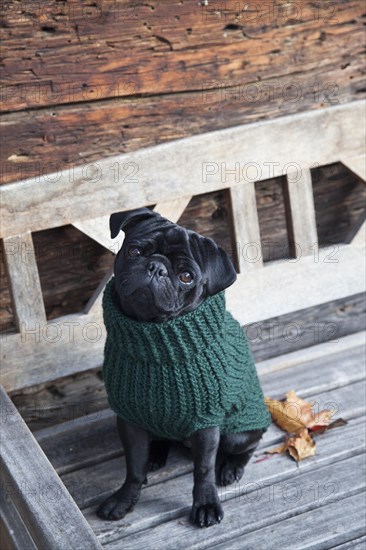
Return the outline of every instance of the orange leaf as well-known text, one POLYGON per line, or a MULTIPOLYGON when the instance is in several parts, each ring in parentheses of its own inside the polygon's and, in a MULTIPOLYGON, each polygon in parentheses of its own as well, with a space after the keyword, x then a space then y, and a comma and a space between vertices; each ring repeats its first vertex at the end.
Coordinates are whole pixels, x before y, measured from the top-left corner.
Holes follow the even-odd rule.
POLYGON ((331 410, 323 410, 319 412, 313 411, 314 403, 308 402, 298 397, 293 389, 286 393, 286 399, 282 401, 276 400, 266 397, 265 401, 271 413, 273 421, 283 430, 290 433, 298 433, 305 428, 314 428, 320 426, 326 426, 330 423, 335 411, 331 410))
POLYGON ((316 450, 316 446, 312 438, 307 429, 304 429, 298 434, 289 438, 287 442, 287 449, 290 455, 297 461, 303 460, 304 459, 315 454, 316 450))
POLYGON ((282 429, 287 432, 294 433, 299 433, 305 426, 299 417, 299 414, 297 409, 291 406, 288 406, 286 402, 276 400, 266 397, 265 402, 271 414, 273 421, 282 429))
POLYGON ((277 454, 275 453, 281 454, 285 453, 287 449, 287 443, 286 441, 279 445, 279 446, 269 450, 265 451, 265 454, 277 454))
POLYGON ((304 400, 297 396, 294 390, 290 390, 286 395, 286 399, 285 402, 288 408, 293 407, 294 409, 294 414, 297 413, 298 417, 304 425, 304 426, 308 426, 308 423, 312 421, 313 417, 313 410, 312 412, 313 403, 304 400))
POLYGON ((307 424, 307 427, 312 428, 314 428, 322 426, 328 426, 330 423, 336 411, 332 410, 323 410, 318 413, 313 413, 313 417, 311 421, 307 424))
POLYGON ((316 446, 311 436, 305 427, 300 433, 294 435, 288 438, 280 445, 275 448, 264 452, 267 454, 274 454, 276 453, 283 454, 287 451, 293 459, 294 458, 297 462, 315 454, 316 446))

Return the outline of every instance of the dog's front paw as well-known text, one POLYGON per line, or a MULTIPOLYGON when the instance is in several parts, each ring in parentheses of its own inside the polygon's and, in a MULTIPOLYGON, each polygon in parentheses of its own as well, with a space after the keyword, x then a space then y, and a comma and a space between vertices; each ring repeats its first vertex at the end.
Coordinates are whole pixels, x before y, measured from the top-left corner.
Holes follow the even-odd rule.
POLYGON ((104 520, 108 520, 113 521, 121 519, 129 512, 131 511, 139 499, 140 493, 140 488, 130 485, 124 484, 121 488, 109 497, 101 504, 97 510, 97 516, 104 520))
POLYGON ((217 490, 215 485, 211 483, 200 483, 195 485, 193 491, 193 505, 191 511, 190 518, 192 522, 200 527, 208 527, 215 524, 220 523, 224 515, 223 510, 218 495, 217 490))
POLYGON ((242 463, 234 458, 229 456, 224 461, 222 464, 217 477, 217 483, 222 486, 230 485, 235 482, 239 482, 243 475, 245 467, 242 463))

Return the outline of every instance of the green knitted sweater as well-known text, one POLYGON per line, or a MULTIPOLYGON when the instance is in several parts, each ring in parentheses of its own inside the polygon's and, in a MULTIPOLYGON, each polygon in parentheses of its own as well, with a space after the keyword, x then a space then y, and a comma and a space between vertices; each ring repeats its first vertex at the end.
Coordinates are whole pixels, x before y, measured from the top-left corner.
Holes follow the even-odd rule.
POLYGON ((270 415, 264 402, 254 363, 244 334, 239 324, 225 308, 225 298, 223 292, 209 298, 198 308, 175 319, 159 323, 138 322, 124 315, 114 300, 114 279, 107 284, 103 299, 104 321, 107 329, 103 373, 110 406, 117 415, 126 420, 139 425, 156 436, 170 439, 183 440, 198 429, 220 426, 221 433, 232 433, 263 428, 267 428, 270 423, 270 415))

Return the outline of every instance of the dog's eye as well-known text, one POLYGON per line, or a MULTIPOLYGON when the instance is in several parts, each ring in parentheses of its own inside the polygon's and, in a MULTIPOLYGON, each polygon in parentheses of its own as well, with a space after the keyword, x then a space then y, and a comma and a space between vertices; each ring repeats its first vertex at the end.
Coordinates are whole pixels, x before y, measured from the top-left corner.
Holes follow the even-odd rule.
POLYGON ((130 257, 137 256, 141 255, 141 249, 135 246, 133 246, 128 248, 128 254, 130 257))
POLYGON ((180 281, 184 283, 185 284, 189 284, 193 282, 193 277, 191 273, 187 271, 184 271, 180 273, 179 276, 180 281))

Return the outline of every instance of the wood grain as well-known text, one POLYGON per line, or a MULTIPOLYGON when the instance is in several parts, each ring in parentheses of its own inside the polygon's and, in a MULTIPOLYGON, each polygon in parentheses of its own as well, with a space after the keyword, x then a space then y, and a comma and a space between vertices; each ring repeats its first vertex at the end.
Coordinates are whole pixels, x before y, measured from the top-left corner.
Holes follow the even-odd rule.
MULTIPOLYGON (((235 93, 235 86, 241 87, 284 72, 296 74, 299 64, 304 72, 319 66, 326 70, 337 59, 346 67, 360 51, 363 35, 362 22, 363 8, 358 1, 347 1, 334 5, 316 6, 309 1, 283 9, 264 4, 257 12, 240 7, 234 0, 229 0, 223 5, 202 5, 192 0, 165 2, 152 1, 148 4, 106 0, 89 6, 82 6, 75 2, 69 3, 29 4, 26 9, 11 2, 5 2, 4 11, 3 41, 5 54, 3 64, 3 109, 10 110, 109 98, 116 100, 126 97, 216 88, 216 92, 227 94, 226 85, 235 93), (23 47, 19 51, 19 39, 23 47)), ((295 92, 291 90, 286 92, 292 99, 295 92)))
POLYGON ((4 390, 0 386, 0 394, 2 413, 2 435, 1 472, 2 482, 6 488, 5 498, 11 498, 35 543, 37 547, 55 549, 67 546, 80 550, 86 547, 93 549, 101 548, 95 536, 44 454, 4 390))
MULTIPOLYGON (((298 352, 283 355, 274 359, 257 363, 257 369, 266 393, 274 397, 282 398, 283 388, 287 388, 287 381, 291 379, 291 384, 300 392, 303 398, 312 397, 318 393, 360 381, 365 377, 364 360, 363 354, 365 338, 357 338, 354 336, 342 338, 337 344, 323 344, 298 352), (310 378, 308 372, 319 369, 318 377, 310 378)), ((36 431, 34 435, 51 462, 59 474, 68 473, 93 464, 100 463, 121 455, 122 450, 116 429, 115 414, 108 409, 77 418, 71 418, 57 426, 47 427, 36 431)))
MULTIPOLYGON (((363 275, 364 254, 357 247, 345 246, 339 251, 339 264, 327 263, 327 253, 320 253, 319 262, 315 262, 311 256, 305 257, 296 263, 276 262, 261 270, 254 270, 239 275, 235 286, 228 289, 226 293, 228 308, 240 324, 255 323, 271 317, 348 296, 354 292, 365 292, 365 281, 363 275), (254 302, 249 299, 258 292, 261 296, 261 302, 254 302), (303 292, 305 278, 307 282, 307 293, 303 292), (275 296, 272 288, 278 289, 275 296)), ((95 313, 89 315, 77 314, 63 317, 38 327, 35 332, 24 331, 20 334, 8 335, 2 345, 2 381, 8 392, 38 384, 101 366, 106 335, 100 308, 96 308, 95 313), (52 372, 48 367, 50 358, 52 352, 52 372), (27 369, 22 368, 26 361, 27 369)))
POLYGON ((259 226, 257 208, 255 188, 254 181, 229 188, 231 212, 233 228, 233 237, 236 244, 236 257, 240 274, 250 269, 258 269, 263 267, 263 257, 261 245, 260 230, 259 226))
POLYGON ((29 330, 38 324, 45 323, 46 317, 42 293, 31 232, 4 238, 4 257, 10 289, 15 322, 16 326, 19 331, 25 328, 29 330))
MULTIPOLYGON (((108 250, 115 253, 117 252, 116 241, 118 245, 120 243, 114 239, 110 238, 109 223, 109 215, 100 217, 91 219, 78 222, 78 220, 72 224, 75 228, 82 232, 103 246, 108 250)), ((119 241, 121 241, 121 237, 119 237, 119 241)))
MULTIPOLYGON (((35 231, 108 214, 116 210, 116 203, 127 209, 158 203, 162 199, 171 200, 195 194, 222 189, 222 165, 231 168, 240 162, 243 181, 253 181, 246 168, 250 163, 255 163, 257 175, 254 179, 258 181, 268 179, 268 158, 275 159, 274 176, 281 175, 289 169, 289 162, 304 169, 313 165, 315 158, 320 165, 336 161, 341 149, 343 157, 361 153, 366 130, 359 122, 364 116, 365 104, 360 101, 351 104, 278 119, 274 122, 257 123, 205 134, 115 157, 103 159, 97 163, 76 168, 71 177, 69 170, 43 177, 0 186, 3 207, 2 236, 8 236, 13 230, 14 207, 17 214, 18 231, 29 230, 35 231), (120 174, 122 181, 115 180, 115 168, 129 166, 128 176, 120 174), (48 209, 43 208, 45 199, 51 203, 48 209), (248 144, 243 153, 243 142, 248 144), (151 174, 151 165, 157 166, 151 174), (292 137, 291 141, 286 137, 289 133, 292 137), (17 200, 21 194, 22 202, 17 200)), ((228 173, 225 182, 227 187, 236 184, 236 175, 228 173)))
MULTIPOLYGON (((281 365, 282 361, 278 361, 276 357, 281 356, 291 363, 291 356, 301 349, 301 356, 310 360, 320 347, 330 354, 343 347, 345 340, 357 338, 357 331, 366 330, 365 301, 364 293, 347 299, 331 302, 280 317, 269 319, 258 325, 252 324, 243 327, 248 338, 255 359, 261 366, 263 361, 265 372, 272 367, 272 363, 281 365), (271 366, 265 366, 268 360, 271 366)), ((107 399, 100 368, 91 371, 63 377, 62 379, 38 385, 28 389, 12 392, 12 398, 32 430, 49 427, 90 414, 99 415, 99 411, 108 407, 107 399)))
MULTIPOLYGON (((338 480, 337 475, 332 476, 333 464, 338 460, 346 463, 347 459, 359 460, 364 447, 364 441, 362 435, 358 433, 361 423, 356 421, 353 426, 347 426, 342 430, 345 436, 353 434, 356 438, 351 441, 352 451, 339 447, 337 440, 340 434, 329 433, 325 439, 318 438, 318 452, 317 456, 302 463, 300 472, 294 461, 281 457, 255 462, 255 458, 263 458, 263 452, 267 447, 265 441, 253 460, 249 464, 242 483, 219 490, 226 515, 223 523, 214 530, 198 530, 190 527, 188 520, 192 482, 192 474, 187 474, 143 489, 139 506, 130 514, 129 521, 122 521, 114 524, 111 531, 104 521, 101 525, 95 517, 95 506, 83 510, 86 517, 98 535, 103 545, 108 545, 112 548, 118 548, 122 541, 136 548, 144 546, 144 540, 155 546, 163 540, 172 542, 170 548, 176 548, 178 537, 181 547, 211 547, 221 539, 230 540, 234 533, 256 531, 265 525, 273 525, 274 521, 284 519, 281 513, 275 520, 274 515, 279 504, 276 498, 272 506, 264 505, 265 494, 257 489, 271 486, 280 489, 288 483, 296 483, 297 477, 302 474, 304 480, 315 475, 323 475, 329 482, 338 480), (254 505, 258 506, 249 521, 243 521, 243 515, 247 518, 254 505), (232 529, 225 527, 225 522, 232 524, 232 529), (329 478, 325 473, 328 467, 329 478), (263 497, 259 499, 258 492, 263 497)), ((364 480, 357 478, 348 470, 347 479, 341 490, 343 495, 352 492, 352 488, 364 488, 364 480)), ((294 510, 294 501, 290 505, 285 499, 281 499, 290 513, 294 510)), ((302 498, 296 504, 296 509, 301 512, 302 498)), ((275 444, 268 439, 269 446, 275 444)), ((306 487, 301 483, 302 491, 306 487)), ((311 501, 315 501, 313 492, 311 501)), ((306 508, 309 501, 304 502, 306 508)), ((105 496, 100 494, 100 500, 105 496)))
MULTIPOLYGON (((359 489, 356 494, 350 496, 345 493, 338 495, 339 499, 325 506, 313 507, 310 499, 308 510, 295 517, 289 518, 282 522, 274 529, 272 525, 260 530, 260 533, 252 533, 241 536, 230 542, 230 547, 234 550, 242 550, 246 545, 255 546, 262 540, 270 539, 275 548, 285 540, 293 540, 293 535, 300 521, 301 523, 301 536, 295 544, 301 544, 304 548, 308 547, 319 548, 329 544, 336 548, 341 543, 350 542, 364 535, 364 523, 363 504, 366 497, 365 488, 359 489), (319 526, 327 525, 326 534, 319 526), (348 518, 343 514, 346 509, 348 518), (315 529, 318 524, 319 528, 315 529)), ((227 547, 225 543, 217 545, 217 550, 223 550, 227 547)), ((344 467, 351 469, 356 466, 351 463, 344 467)), ((343 474, 334 472, 334 479, 343 474)))
POLYGON ((293 258, 300 258, 304 256, 318 253, 318 241, 314 203, 311 172, 310 169, 303 168, 300 173, 295 172, 287 174, 287 179, 285 187, 285 193, 287 208, 288 229, 290 250, 293 258))
MULTIPOLYGON (((73 170, 76 166, 97 161, 102 157, 115 155, 203 133, 263 120, 272 120, 279 117, 354 101, 366 96, 363 71, 364 63, 362 55, 345 54, 345 61, 335 52, 329 67, 316 66, 305 73, 300 65, 295 75, 286 75, 287 66, 271 79, 256 80, 245 85, 231 88, 232 93, 225 93, 227 83, 222 83, 223 87, 205 96, 202 90, 144 97, 128 98, 122 101, 105 100, 68 105, 57 105, 47 108, 3 114, 0 122, 3 138, 0 154, 0 184, 38 176, 64 169, 73 170), (292 88, 300 94, 295 102, 286 92, 292 88), (242 89, 253 91, 253 95, 240 93, 242 89)), ((301 49, 302 45, 298 43, 293 56, 301 49)), ((270 58, 262 62, 272 63, 270 58)), ((276 160, 268 158, 269 163, 276 160)))

